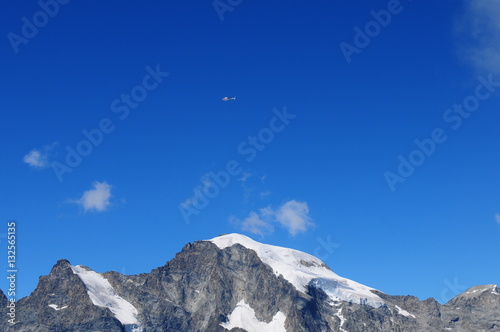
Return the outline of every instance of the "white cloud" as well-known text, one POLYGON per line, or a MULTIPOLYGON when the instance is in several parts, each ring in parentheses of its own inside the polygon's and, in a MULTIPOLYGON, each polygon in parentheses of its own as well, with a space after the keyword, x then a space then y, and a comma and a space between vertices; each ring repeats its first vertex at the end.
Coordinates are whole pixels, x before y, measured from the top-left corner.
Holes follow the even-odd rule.
POLYGON ((27 154, 23 157, 23 161, 32 167, 37 168, 46 168, 48 165, 48 159, 46 155, 44 154, 39 150, 33 149, 27 154))
POLYGON ((268 235, 274 232, 274 227, 269 221, 262 218, 256 213, 252 211, 246 219, 241 222, 241 229, 244 231, 263 236, 268 235))
POLYGON ((243 172, 242 176, 239 178, 237 179, 240 181, 245 182, 248 178, 252 176, 252 173, 248 172, 243 172))
POLYGON ((462 17, 457 23, 457 29, 463 40, 463 49, 462 51, 467 60, 472 62, 479 70, 500 73, 500 43, 498 42, 500 33, 500 1, 496 0, 467 0, 465 6, 465 11, 462 17))
POLYGON ((262 199, 263 198, 271 195, 271 191, 267 190, 268 191, 260 192, 259 195, 262 199))
POLYGON ((84 192, 81 198, 72 202, 79 204, 84 210, 86 212, 90 211, 101 212, 105 211, 110 205, 111 191, 111 185, 105 182, 97 182, 97 181, 93 183, 93 189, 88 190, 84 192))
POLYGON ((309 215, 309 208, 306 202, 299 202, 294 200, 290 200, 276 209, 269 207, 263 208, 256 212, 252 211, 244 220, 240 220, 231 216, 230 220, 235 223, 244 231, 263 236, 268 235, 274 232, 274 224, 278 224, 285 228, 291 236, 295 236, 300 233, 306 232, 310 227, 314 226, 312 219, 309 215))
POLYGON ((27 154, 23 157, 23 162, 29 165, 34 168, 41 169, 49 167, 49 160, 51 156, 51 152, 58 144, 58 142, 53 142, 52 144, 44 146, 42 149, 33 149, 27 154))
POLYGON ((495 215, 495 219, 498 224, 500 224, 500 213, 498 213, 495 215))
POLYGON ((288 231, 293 237, 299 233, 307 231, 308 227, 313 225, 311 218, 309 215, 309 208, 306 202, 298 202, 294 200, 291 200, 282 205, 275 213, 277 221, 288 230, 288 231))

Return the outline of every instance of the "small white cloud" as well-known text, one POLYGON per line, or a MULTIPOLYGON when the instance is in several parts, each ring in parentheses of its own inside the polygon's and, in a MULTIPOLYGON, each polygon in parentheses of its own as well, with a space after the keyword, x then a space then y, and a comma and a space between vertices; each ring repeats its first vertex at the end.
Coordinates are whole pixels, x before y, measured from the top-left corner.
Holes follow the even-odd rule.
POLYGON ((275 212, 277 221, 288 230, 289 233, 294 236, 302 232, 306 232, 309 227, 313 225, 311 218, 309 215, 309 208, 306 202, 298 202, 294 200, 291 200, 282 205, 279 209, 275 212))
POLYGON ((23 157, 23 161, 27 164, 34 168, 44 168, 48 167, 48 159, 46 155, 44 154, 39 150, 33 149, 27 154, 23 157))
POLYGON ((253 234, 261 235, 262 236, 272 234, 274 231, 274 227, 269 221, 264 218, 261 218, 258 213, 252 211, 247 218, 241 221, 233 218, 233 220, 237 222, 240 226, 243 231, 249 232, 253 234))
POLYGON ((53 142, 52 144, 44 146, 42 149, 33 149, 27 154, 23 157, 23 162, 34 168, 41 169, 49 167, 49 158, 50 160, 52 150, 58 145, 58 142, 53 142))
POLYGON ((493 72, 500 73, 500 44, 497 39, 500 33, 500 1, 496 0, 467 0, 465 3, 465 10, 462 17, 457 23, 457 29, 460 35, 464 37, 462 41, 462 51, 467 60, 471 61, 478 69, 493 72))
POLYGON ((498 224, 500 224, 500 213, 498 213, 495 215, 495 219, 498 224))
POLYGON ((248 178, 252 176, 252 173, 248 172, 243 172, 242 176, 239 178, 237 179, 240 181, 245 182, 248 178))
POLYGON ((260 192, 259 195, 261 198, 267 197, 271 195, 271 191, 267 190, 268 191, 260 192))
POLYGON ((295 236, 300 233, 306 232, 310 227, 314 226, 312 219, 309 215, 309 208, 307 203, 290 200, 276 209, 269 207, 263 208, 256 212, 252 211, 244 220, 240 220, 231 216, 230 220, 235 223, 244 231, 263 236, 268 235, 274 232, 274 224, 279 224, 287 230, 290 235, 295 236))
POLYGON ((80 205, 84 210, 86 212, 90 211, 101 212, 105 211, 110 205, 111 191, 111 185, 105 182, 93 182, 93 189, 88 190, 84 192, 81 198, 77 200, 72 202, 80 205))

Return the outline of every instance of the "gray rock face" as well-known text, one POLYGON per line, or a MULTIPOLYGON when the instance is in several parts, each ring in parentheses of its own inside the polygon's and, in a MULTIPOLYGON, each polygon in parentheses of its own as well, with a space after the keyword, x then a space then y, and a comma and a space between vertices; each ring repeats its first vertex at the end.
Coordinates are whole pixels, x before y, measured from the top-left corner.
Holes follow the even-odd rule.
POLYGON ((457 331, 500 331, 500 290, 496 285, 474 286, 465 292, 455 297, 443 306, 443 319, 447 323, 448 327, 453 328, 457 331))
MULTIPOLYGON (((238 244, 221 249, 212 242, 200 241, 185 246, 173 260, 147 274, 126 276, 116 272, 96 273, 107 281, 97 287, 74 272, 69 262, 65 260, 58 261, 48 276, 41 277, 38 286, 31 295, 20 300, 17 305, 17 324, 11 327, 1 323, 0 331, 116 331, 229 332, 223 325, 229 323, 235 308, 253 308, 254 321, 261 327, 232 326, 230 332, 266 332, 265 326, 279 326, 283 316, 282 327, 271 331, 302 332, 361 332, 392 331, 405 332, 486 331, 491 332, 500 331, 500 290, 494 285, 473 287, 442 306, 433 299, 421 301, 411 296, 392 296, 374 291, 386 303, 379 307, 342 301, 333 301, 322 289, 310 284, 303 293, 261 260, 256 252, 238 244), (121 300, 121 308, 127 303, 125 312, 109 301, 101 301, 96 306, 96 298, 105 293, 121 300), (132 325, 125 323, 124 316, 137 318, 138 324, 132 325)), ((4 309, 7 299, 0 293, 0 303, 4 309)))

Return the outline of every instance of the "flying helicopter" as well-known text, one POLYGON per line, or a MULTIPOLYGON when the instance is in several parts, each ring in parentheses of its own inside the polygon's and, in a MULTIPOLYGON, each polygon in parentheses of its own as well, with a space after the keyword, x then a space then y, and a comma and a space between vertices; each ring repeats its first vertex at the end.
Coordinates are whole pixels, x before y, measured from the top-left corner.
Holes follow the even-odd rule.
POLYGON ((235 95, 234 97, 229 97, 225 96, 227 97, 222 98, 223 101, 236 100, 236 99, 235 95))

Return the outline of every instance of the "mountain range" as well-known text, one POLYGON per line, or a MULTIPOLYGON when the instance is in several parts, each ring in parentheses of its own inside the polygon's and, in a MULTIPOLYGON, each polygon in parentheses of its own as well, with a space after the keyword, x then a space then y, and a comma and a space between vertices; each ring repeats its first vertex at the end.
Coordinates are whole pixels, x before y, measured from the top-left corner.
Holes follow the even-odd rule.
MULTIPOLYGON (((260 243, 240 234, 225 234, 210 240, 188 243, 172 260, 148 273, 136 275, 125 275, 115 272, 98 273, 85 266, 72 264, 64 258, 58 261, 48 275, 40 277, 37 287, 30 295, 16 302, 16 324, 0 324, 0 331, 97 331, 110 332, 117 331, 140 332, 162 331, 183 332, 340 332, 449 332, 500 331, 500 289, 495 285, 485 285, 473 287, 442 305, 432 298, 422 301, 412 296, 393 296, 337 275, 321 260, 304 252, 260 243)), ((0 303, 3 318, 7 317, 8 298, 0 291, 0 303)))

